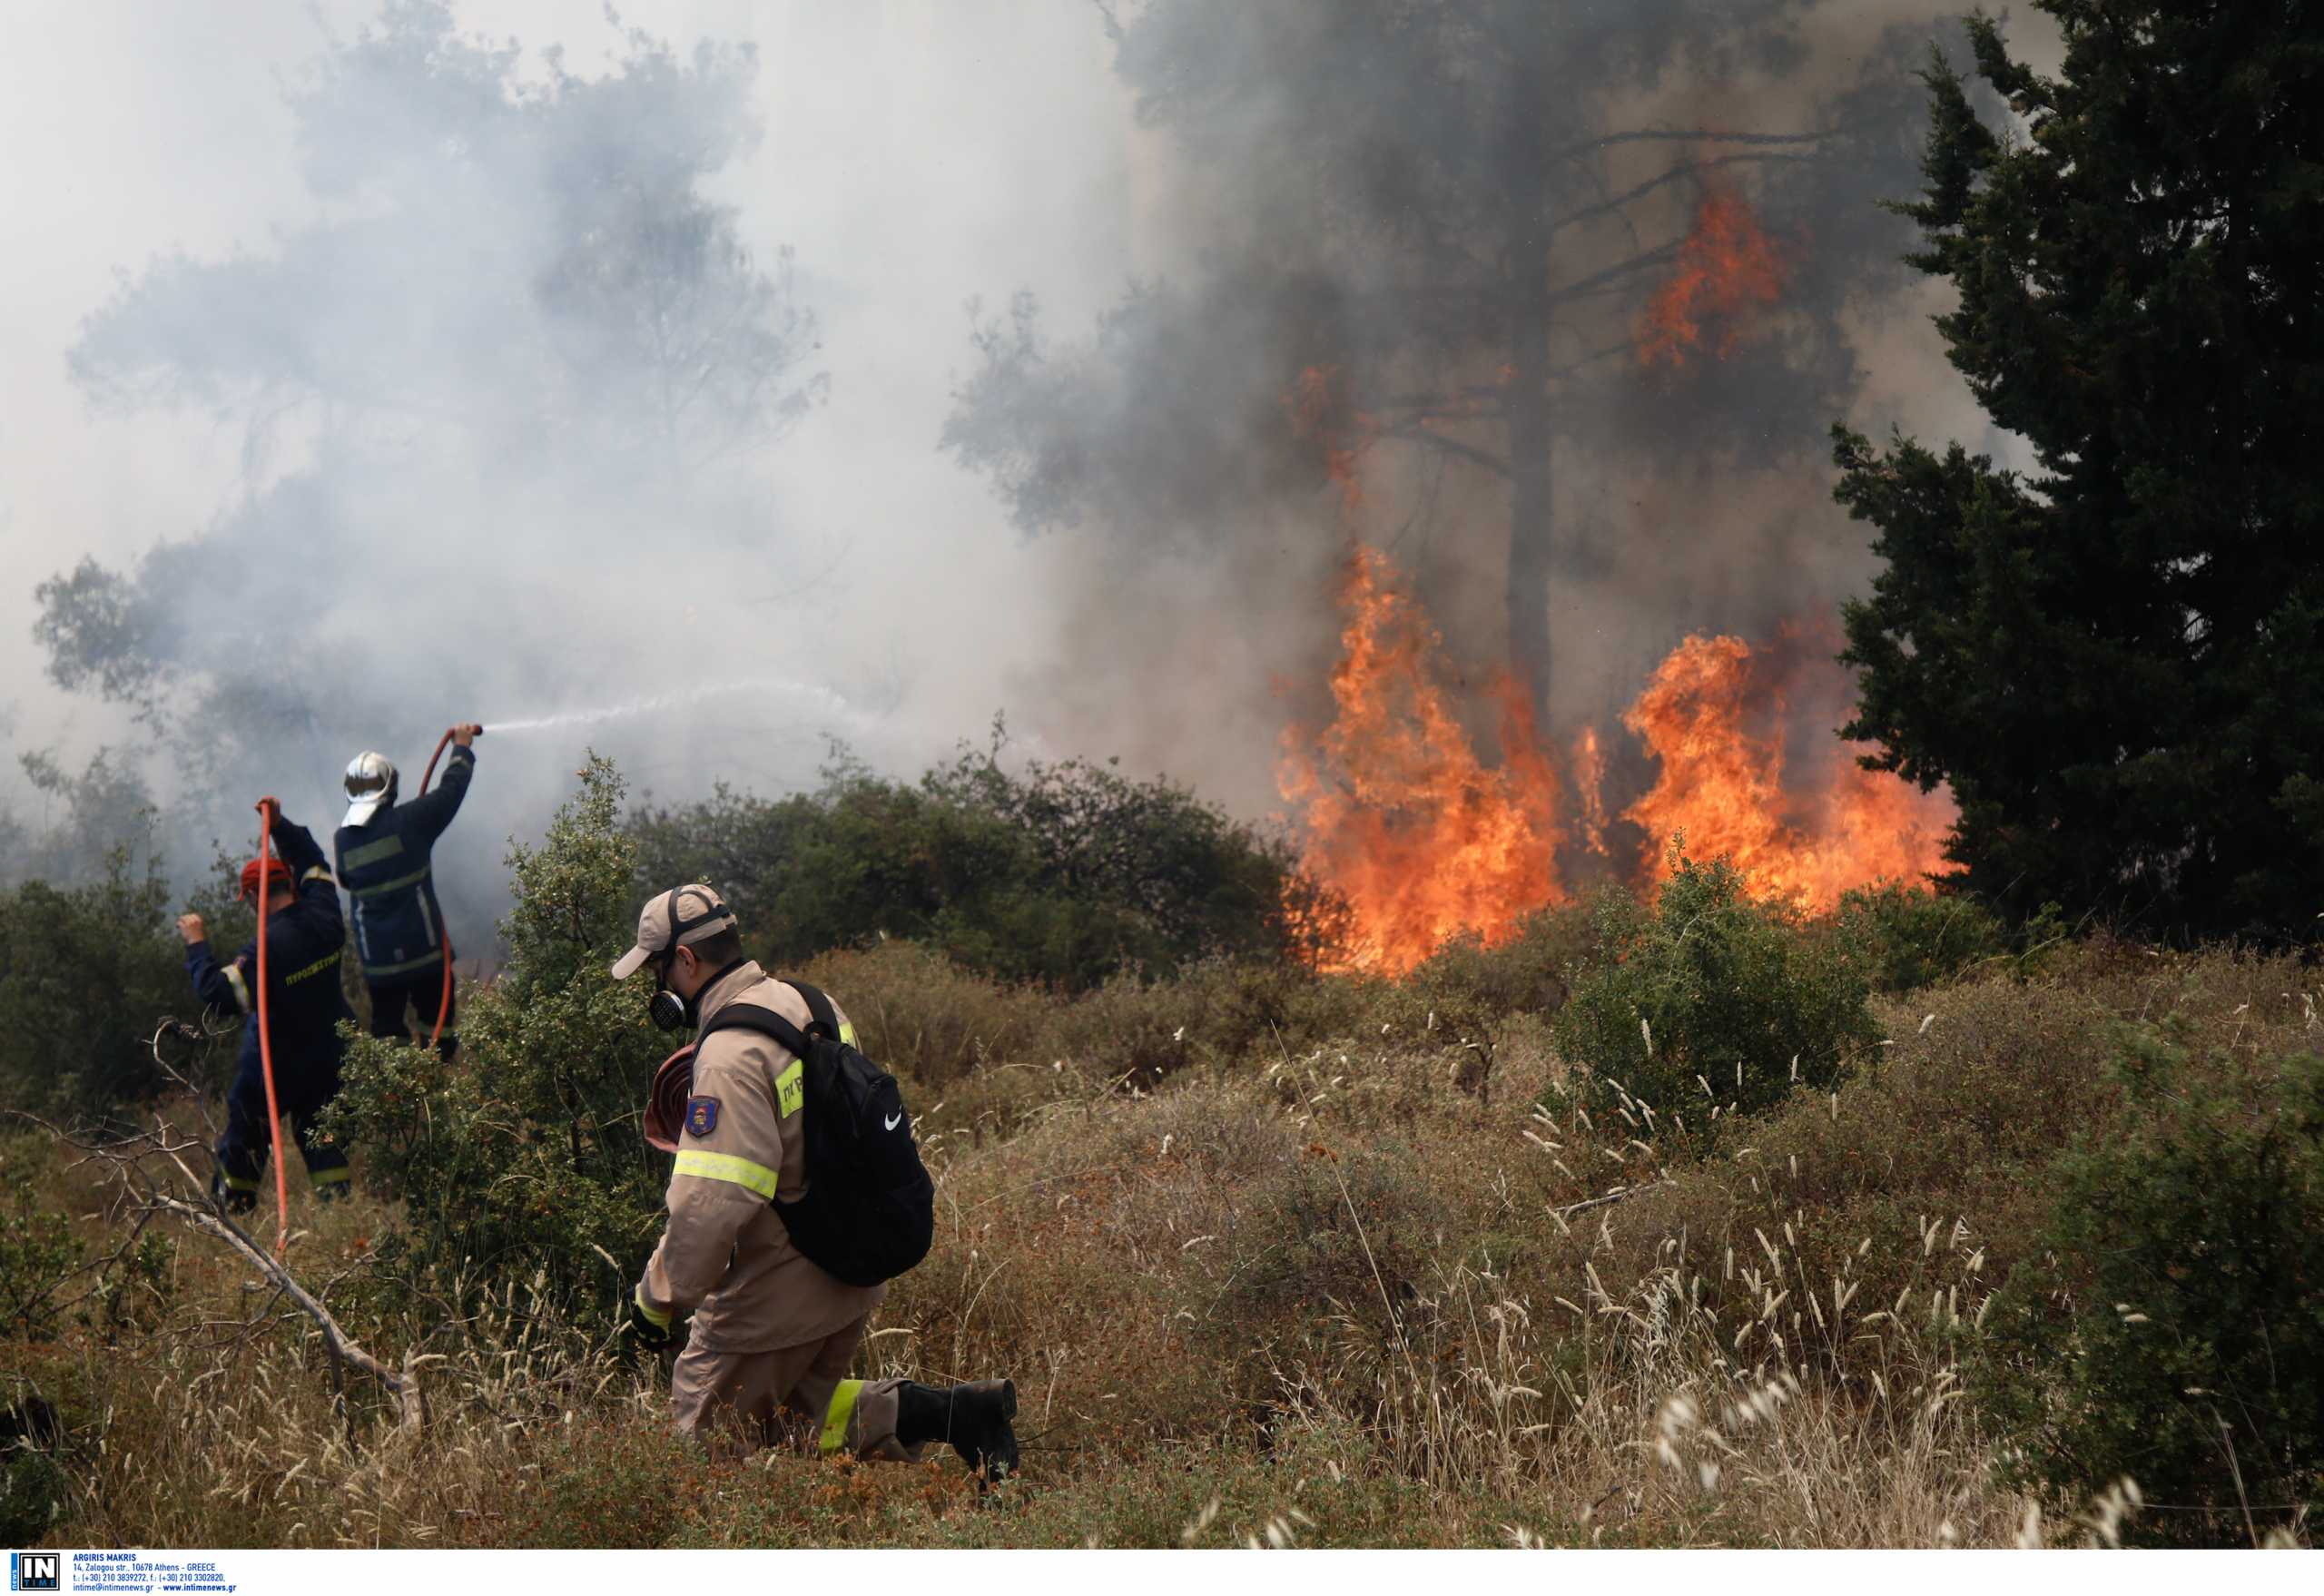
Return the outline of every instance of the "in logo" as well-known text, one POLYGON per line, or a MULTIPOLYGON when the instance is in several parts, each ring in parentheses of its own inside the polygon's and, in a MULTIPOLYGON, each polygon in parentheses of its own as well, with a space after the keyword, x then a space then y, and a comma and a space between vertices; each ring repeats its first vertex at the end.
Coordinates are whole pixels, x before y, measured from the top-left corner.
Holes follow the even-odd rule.
POLYGON ((61 1591, 61 1553, 53 1552, 12 1552, 10 1591, 61 1591))

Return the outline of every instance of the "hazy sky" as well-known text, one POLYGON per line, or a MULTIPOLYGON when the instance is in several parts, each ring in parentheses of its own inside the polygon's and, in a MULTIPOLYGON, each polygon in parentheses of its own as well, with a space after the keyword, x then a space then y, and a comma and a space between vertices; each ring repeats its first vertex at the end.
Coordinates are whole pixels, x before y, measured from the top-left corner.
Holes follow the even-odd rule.
MULTIPOLYGON (((757 43, 762 144, 713 183, 761 256, 793 246, 803 298, 821 318, 829 404, 759 460, 773 517, 816 554, 814 596, 875 628, 938 748, 1009 704, 1011 672, 1038 653, 1029 551, 983 487, 935 450, 955 378, 968 364, 966 300, 1031 288, 1075 326, 1116 297, 1141 262, 1128 176, 1136 133, 1097 10, 1071 0, 786 5, 651 0, 620 7, 620 18, 686 51, 701 36, 757 43)), ((0 582, 0 656, 18 745, 84 752, 121 724, 48 685, 31 634, 34 582, 91 554, 116 565, 217 515, 240 470, 240 429, 190 414, 97 415, 66 379, 64 351, 123 272, 173 251, 205 259, 266 249, 272 233, 306 217, 280 82, 375 14, 366 3, 246 0, 226 13, 139 5, 46 5, 12 10, 0 71, 0 532, 8 578, 0 582)), ((586 5, 463 0, 452 8, 469 31, 565 48, 567 70, 590 76, 613 54, 614 25, 586 5)), ((518 715, 537 704, 445 704, 441 717, 518 715)))

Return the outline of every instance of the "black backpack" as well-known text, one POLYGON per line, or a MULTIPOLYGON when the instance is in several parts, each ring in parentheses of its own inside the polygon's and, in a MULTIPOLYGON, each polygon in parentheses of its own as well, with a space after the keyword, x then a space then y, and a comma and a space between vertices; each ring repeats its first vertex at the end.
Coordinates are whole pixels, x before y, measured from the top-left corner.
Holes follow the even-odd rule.
POLYGON ((812 1019, 805 1034, 782 1015, 760 1006, 730 1002, 703 1025, 696 1043, 720 1030, 745 1029, 769 1036, 799 1059, 803 1072, 803 1123, 808 1189, 796 1202, 771 1201, 799 1252, 848 1286, 868 1287, 901 1275, 925 1258, 933 1238, 933 1184, 918 1153, 896 1080, 840 1037, 834 1009, 823 992, 803 982, 788 981, 808 1004, 812 1019))

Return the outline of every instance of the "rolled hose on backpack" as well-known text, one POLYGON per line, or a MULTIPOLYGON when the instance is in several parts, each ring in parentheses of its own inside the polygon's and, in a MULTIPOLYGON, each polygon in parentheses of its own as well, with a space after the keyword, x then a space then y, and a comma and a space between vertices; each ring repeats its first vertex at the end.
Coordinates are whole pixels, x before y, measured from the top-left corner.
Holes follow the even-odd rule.
POLYGON ((659 1150, 675 1154, 679 1150, 678 1138, 684 1122, 687 1100, 690 1097, 694 1045, 689 1044, 671 1054, 656 1069, 644 1117, 644 1133, 648 1144, 659 1150))
MULTIPOLYGON (((447 923, 442 929, 443 970, 438 1010, 428 1044, 431 1049, 437 1047, 448 1016, 452 993, 454 952, 447 923)), ((419 795, 425 795, 439 758, 453 738, 454 731, 448 728, 439 739, 424 772, 419 791, 419 795)))

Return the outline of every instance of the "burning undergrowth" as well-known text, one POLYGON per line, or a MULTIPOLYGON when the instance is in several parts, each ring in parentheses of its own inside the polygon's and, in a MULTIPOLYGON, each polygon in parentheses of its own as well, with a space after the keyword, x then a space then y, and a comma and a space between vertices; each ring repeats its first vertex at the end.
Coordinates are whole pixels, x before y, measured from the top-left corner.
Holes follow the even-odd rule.
POLYGON ((1334 721, 1313 740, 1296 727, 1287 732, 1280 777, 1283 794, 1305 814, 1309 839, 1303 864, 1348 902, 1354 926, 1331 967, 1403 970, 1416 965, 1451 935, 1474 929, 1492 941, 1505 937, 1523 914, 1561 897, 1555 868, 1559 783, 1534 732, 1530 704, 1505 676, 1495 685, 1504 758, 1498 769, 1484 764, 1437 672, 1439 636, 1413 596, 1399 588, 1386 555, 1360 547, 1351 559, 1341 596, 1347 616, 1343 656, 1332 677, 1334 721))
POLYGON ((1618 720, 1656 764, 1653 784, 1636 795, 1610 794, 1605 733, 1586 724, 1563 752, 1538 730, 1528 697, 1504 673, 1489 683, 1480 706, 1457 704, 1436 630, 1384 553, 1361 545, 1351 554, 1340 595, 1345 620, 1328 725, 1287 729, 1278 783, 1305 825, 1305 872, 1347 901, 1352 927, 1326 966, 1394 974, 1414 968, 1451 937, 1472 932, 1493 946, 1513 936, 1526 914, 1566 900, 1578 866, 1650 892, 1669 875, 1674 842, 1696 856, 1728 858, 1752 892, 1825 911, 1849 889, 1885 879, 1915 880, 1943 869, 1942 844, 1955 813, 1951 800, 1858 765, 1859 749, 1832 736, 1850 689, 1827 634, 1797 623, 1761 645, 1731 635, 1689 635, 1672 651, 1618 720), (1500 763, 1481 756, 1463 709, 1493 722, 1500 763))

